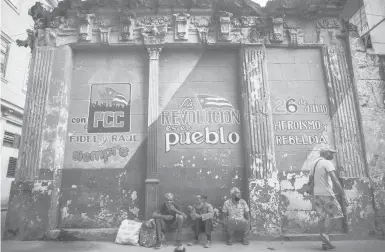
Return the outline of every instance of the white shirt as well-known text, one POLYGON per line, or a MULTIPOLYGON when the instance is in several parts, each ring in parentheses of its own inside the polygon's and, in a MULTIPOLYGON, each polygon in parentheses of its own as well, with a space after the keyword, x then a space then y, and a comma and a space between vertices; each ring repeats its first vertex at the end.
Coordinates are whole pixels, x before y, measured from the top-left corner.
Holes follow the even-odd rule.
POLYGON ((311 175, 313 172, 314 166, 317 161, 320 160, 317 165, 315 169, 314 178, 314 195, 327 196, 334 196, 335 194, 333 190, 333 182, 330 175, 330 172, 335 170, 334 166, 332 162, 323 158, 319 158, 314 162, 312 167, 311 168, 311 175))

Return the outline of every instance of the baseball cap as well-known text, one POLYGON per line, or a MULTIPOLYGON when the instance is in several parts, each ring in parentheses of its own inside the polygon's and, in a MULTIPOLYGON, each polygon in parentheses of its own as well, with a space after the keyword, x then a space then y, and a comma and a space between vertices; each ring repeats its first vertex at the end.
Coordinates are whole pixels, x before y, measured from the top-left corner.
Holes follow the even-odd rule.
POLYGON ((329 147, 324 147, 320 149, 320 152, 329 152, 336 153, 337 151, 329 147))

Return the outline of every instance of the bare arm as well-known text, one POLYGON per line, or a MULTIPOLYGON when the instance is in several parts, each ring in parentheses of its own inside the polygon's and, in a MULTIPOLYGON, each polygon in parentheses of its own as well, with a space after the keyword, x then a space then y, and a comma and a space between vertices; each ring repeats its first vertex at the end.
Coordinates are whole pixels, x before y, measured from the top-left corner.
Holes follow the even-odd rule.
POLYGON ((165 216, 161 214, 160 214, 159 210, 158 212, 154 212, 152 215, 153 218, 164 218, 165 216))
POLYGON ((330 171, 329 173, 333 182, 336 186, 340 192, 342 196, 346 197, 345 196, 345 193, 340 182, 337 177, 335 173, 335 171, 330 171))
POLYGON ((187 215, 181 211, 179 210, 174 206, 172 206, 171 209, 177 214, 182 216, 186 219, 187 219, 187 215))
POLYGON ((211 204, 208 204, 208 213, 204 214, 201 214, 201 217, 203 221, 209 219, 213 218, 214 214, 214 212, 213 208, 211 204))

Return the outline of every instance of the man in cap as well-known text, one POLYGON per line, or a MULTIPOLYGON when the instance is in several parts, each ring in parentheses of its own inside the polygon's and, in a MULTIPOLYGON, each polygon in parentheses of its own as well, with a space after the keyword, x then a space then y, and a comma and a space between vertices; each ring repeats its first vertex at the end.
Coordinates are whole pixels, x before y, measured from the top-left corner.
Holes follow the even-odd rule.
POLYGON ((212 220, 214 215, 214 211, 212 205, 206 202, 207 196, 199 194, 196 198, 196 202, 194 206, 189 206, 189 210, 190 212, 191 218, 194 222, 193 227, 195 238, 193 242, 188 244, 190 246, 198 244, 199 233, 203 231, 207 237, 207 241, 204 247, 209 249, 211 246, 211 234, 213 225, 212 220))
POLYGON ((157 241, 155 248, 158 249, 162 248, 161 236, 161 232, 172 232, 177 230, 176 241, 178 248, 181 244, 180 236, 182 231, 182 227, 184 222, 187 218, 186 214, 180 211, 180 207, 174 203, 174 195, 171 193, 165 193, 165 202, 163 203, 158 211, 154 212, 152 216, 155 220, 156 227, 157 241))
POLYGON ((235 187, 230 190, 231 199, 225 201, 222 211, 224 215, 225 219, 225 223, 227 235, 227 245, 231 246, 232 244, 234 231, 241 231, 243 234, 243 239, 242 243, 245 245, 249 244, 247 237, 250 230, 250 217, 249 208, 245 200, 241 199, 241 194, 238 188, 235 187))
POLYGON ((316 210, 319 216, 319 224, 321 239, 323 242, 322 249, 332 249, 336 247, 331 244, 329 234, 333 230, 340 219, 344 217, 339 203, 333 190, 333 184, 335 185, 345 201, 346 199, 344 191, 337 177, 333 163, 331 161, 336 151, 328 147, 320 149, 320 157, 316 160, 310 173, 310 175, 314 177, 314 201, 316 210), (327 227, 325 224, 326 216, 329 216, 331 221, 327 227))

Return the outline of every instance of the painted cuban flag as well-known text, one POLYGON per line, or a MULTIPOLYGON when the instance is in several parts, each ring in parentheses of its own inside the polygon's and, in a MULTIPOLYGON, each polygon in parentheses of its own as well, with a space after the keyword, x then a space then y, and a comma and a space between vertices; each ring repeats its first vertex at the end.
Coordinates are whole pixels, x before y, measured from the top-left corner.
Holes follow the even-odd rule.
POLYGON ((233 107, 231 103, 226 99, 225 98, 208 95, 197 95, 197 98, 202 109, 233 109, 233 107))
POLYGON ((123 94, 118 92, 111 88, 107 87, 105 89, 105 93, 104 97, 108 99, 114 104, 123 105, 127 106, 128 105, 128 101, 124 95, 123 94))

